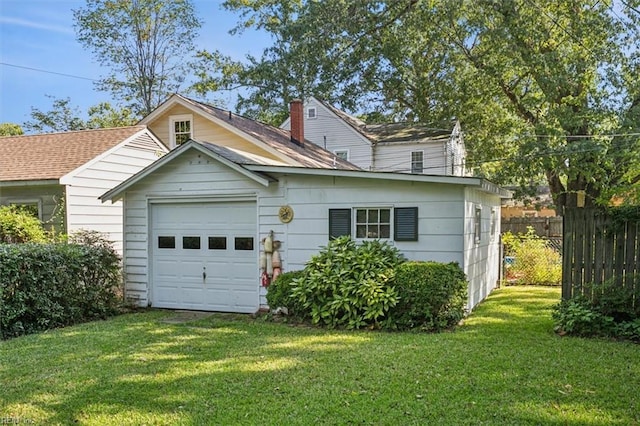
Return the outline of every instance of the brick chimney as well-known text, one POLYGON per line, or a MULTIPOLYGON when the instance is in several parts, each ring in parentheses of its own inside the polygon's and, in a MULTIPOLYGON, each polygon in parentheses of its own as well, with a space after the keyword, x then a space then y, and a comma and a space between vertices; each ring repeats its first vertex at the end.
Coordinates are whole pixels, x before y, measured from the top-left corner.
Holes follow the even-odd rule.
POLYGON ((290 103, 290 118, 291 138, 292 142, 296 143, 301 146, 305 145, 304 144, 304 119, 303 104, 302 100, 298 99, 293 99, 290 103))

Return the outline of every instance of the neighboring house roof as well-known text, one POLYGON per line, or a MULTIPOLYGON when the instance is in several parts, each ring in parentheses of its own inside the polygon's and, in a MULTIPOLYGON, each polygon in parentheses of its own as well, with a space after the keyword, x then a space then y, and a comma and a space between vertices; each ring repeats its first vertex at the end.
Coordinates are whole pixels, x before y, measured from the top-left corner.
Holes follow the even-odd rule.
POLYGON ((238 115, 230 111, 215 107, 180 95, 175 94, 139 123, 147 123, 160 115, 174 103, 182 105, 208 118, 215 123, 227 128, 231 128, 243 135, 246 139, 259 141, 288 159, 304 167, 317 168, 335 168, 353 170, 360 169, 351 163, 341 159, 334 154, 307 140, 302 146, 291 140, 291 135, 289 131, 238 115))
POLYGON ((411 142, 415 143, 441 141, 446 142, 449 138, 454 130, 455 122, 450 129, 434 128, 423 124, 412 122, 403 122, 379 124, 367 124, 363 121, 340 110, 320 99, 314 97, 314 99, 332 112, 361 134, 373 144, 384 143, 394 143, 411 142))
POLYGON ((26 181, 59 179, 68 173, 84 164, 139 132, 145 130, 145 126, 138 126, 65 132, 61 133, 0 137, 0 181, 26 181))
POLYGON ((352 177, 381 180, 426 182, 440 184, 452 184, 476 187, 485 192, 497 195, 503 198, 511 198, 511 193, 484 179, 480 178, 444 176, 365 171, 361 169, 311 168, 277 164, 272 160, 266 159, 262 161, 257 158, 237 150, 231 150, 227 148, 208 143, 197 142, 193 140, 189 140, 138 173, 99 197, 104 201, 109 200, 114 201, 121 198, 130 187, 189 150, 194 149, 217 160, 253 180, 265 186, 274 181, 270 174, 275 173, 283 173, 295 175, 310 175, 352 177))

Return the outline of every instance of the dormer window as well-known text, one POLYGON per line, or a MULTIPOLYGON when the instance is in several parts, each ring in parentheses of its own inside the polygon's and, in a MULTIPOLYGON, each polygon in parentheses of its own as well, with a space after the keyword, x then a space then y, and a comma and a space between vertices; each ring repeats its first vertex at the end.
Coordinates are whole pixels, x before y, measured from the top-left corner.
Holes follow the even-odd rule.
POLYGON ((192 115, 188 114, 182 115, 176 115, 170 117, 170 129, 171 147, 174 148, 184 143, 192 138, 192 131, 193 127, 192 124, 193 120, 192 115))
POLYGON ((307 118, 310 119, 316 119, 317 117, 317 111, 315 107, 311 107, 307 108, 307 118))

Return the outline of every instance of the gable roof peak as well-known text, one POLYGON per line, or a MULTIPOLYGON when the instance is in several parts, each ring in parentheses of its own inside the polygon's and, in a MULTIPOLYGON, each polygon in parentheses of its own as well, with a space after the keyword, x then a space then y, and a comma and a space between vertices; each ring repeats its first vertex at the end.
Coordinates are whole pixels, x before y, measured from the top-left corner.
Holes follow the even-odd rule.
POLYGON ((166 101, 148 116, 144 118, 143 122, 151 121, 165 112, 176 102, 205 117, 209 120, 232 131, 274 153, 282 160, 302 167, 321 168, 360 169, 346 160, 338 158, 332 153, 308 141, 302 144, 297 144, 291 140, 291 132, 281 128, 216 107, 200 101, 194 100, 182 95, 174 94, 166 101))

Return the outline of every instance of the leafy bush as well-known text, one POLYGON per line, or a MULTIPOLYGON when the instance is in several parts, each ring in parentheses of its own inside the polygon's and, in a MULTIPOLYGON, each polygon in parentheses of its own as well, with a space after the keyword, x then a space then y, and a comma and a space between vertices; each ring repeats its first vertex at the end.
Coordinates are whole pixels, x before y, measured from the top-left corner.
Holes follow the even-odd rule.
POLYGON ((588 337, 593 336, 606 336, 610 335, 614 325, 613 318, 605 316, 595 309, 587 298, 581 296, 560 302, 554 309, 553 314, 553 318, 556 323, 556 331, 562 334, 568 334, 576 336, 588 337))
POLYGON ((349 237, 340 237, 333 240, 307 263, 301 277, 292 280, 292 296, 303 309, 302 316, 308 318, 315 324, 325 325, 329 327, 344 327, 352 329, 367 327, 379 327, 379 321, 398 301, 397 292, 393 286, 394 268, 403 262, 404 258, 396 248, 385 242, 375 241, 366 241, 359 245, 349 237))
POLYGON ((391 311, 387 323, 390 327, 403 330, 417 328, 427 331, 439 331, 450 327, 456 324, 464 317, 466 308, 468 284, 464 272, 457 263, 417 262, 408 262, 401 265, 396 269, 395 286, 399 296, 399 302, 391 311))
POLYGON ((591 284, 584 287, 583 293, 568 300, 564 300, 554 307, 553 316, 556 331, 562 334, 587 337, 610 337, 640 341, 640 289, 636 282, 636 292, 631 288, 615 285, 612 281, 602 284, 591 284))
POLYGON ((38 242, 47 242, 47 234, 38 218, 34 217, 32 213, 18 206, 13 205, 0 207, 0 243, 15 243, 38 242))
POLYGON ((274 309, 279 308, 286 308, 289 316, 299 316, 304 311, 303 307, 299 305, 296 299, 292 297, 292 285, 295 279, 302 277, 303 273, 302 271, 291 271, 280 274, 271 284, 268 288, 266 296, 267 302, 270 307, 274 309))
POLYGON ((502 238, 505 248, 505 254, 509 255, 514 257, 514 263, 509 265, 506 273, 507 277, 511 283, 525 285, 560 285, 562 278, 562 261, 561 254, 548 245, 547 241, 537 235, 532 227, 528 227, 527 233, 523 235, 514 235, 509 232, 503 234, 502 238))
POLYGON ((122 282, 119 255, 111 248, 72 244, 28 244, 0 245, 0 335, 3 339, 94 319, 105 318, 118 312, 119 301, 118 294, 122 282))

